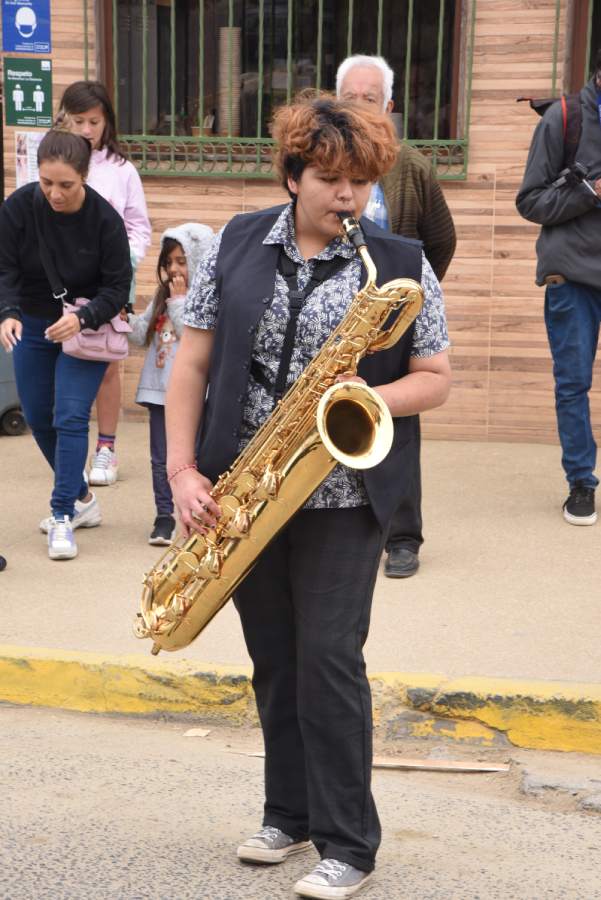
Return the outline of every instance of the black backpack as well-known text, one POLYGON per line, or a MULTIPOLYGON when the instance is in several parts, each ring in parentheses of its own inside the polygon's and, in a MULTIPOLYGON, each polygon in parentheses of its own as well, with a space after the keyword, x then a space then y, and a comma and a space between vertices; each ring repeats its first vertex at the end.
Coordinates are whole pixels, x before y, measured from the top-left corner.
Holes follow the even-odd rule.
POLYGON ((551 105, 559 100, 561 101, 563 116, 564 150, 563 168, 571 168, 575 161, 582 131, 582 111, 579 93, 553 98, 537 99, 526 97, 517 98, 517 102, 528 101, 532 109, 541 117, 551 105))

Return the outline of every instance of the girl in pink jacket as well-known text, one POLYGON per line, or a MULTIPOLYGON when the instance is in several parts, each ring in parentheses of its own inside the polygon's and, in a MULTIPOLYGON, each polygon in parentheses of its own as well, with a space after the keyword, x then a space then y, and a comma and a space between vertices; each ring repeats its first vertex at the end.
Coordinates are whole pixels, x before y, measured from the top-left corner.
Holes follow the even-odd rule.
MULTIPOLYGON (((134 274, 130 294, 130 305, 135 302, 135 268, 145 254, 151 239, 151 229, 141 179, 133 164, 126 160, 119 146, 114 109, 105 87, 98 81, 78 81, 68 86, 62 97, 59 115, 65 125, 91 142, 93 150, 87 182, 113 206, 123 219, 128 237, 134 274)), ((118 363, 110 363, 96 399, 98 438, 95 452, 92 457, 89 474, 89 484, 101 486, 114 483, 117 479, 118 469, 115 447, 116 432, 121 404, 121 383, 118 363)))

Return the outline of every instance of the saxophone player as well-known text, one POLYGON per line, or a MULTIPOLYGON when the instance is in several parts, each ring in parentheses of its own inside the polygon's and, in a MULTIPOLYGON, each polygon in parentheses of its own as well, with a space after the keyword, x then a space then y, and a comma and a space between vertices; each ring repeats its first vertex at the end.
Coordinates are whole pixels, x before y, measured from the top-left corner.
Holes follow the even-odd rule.
MULTIPOLYGON (((233 596, 254 668, 253 683, 265 745, 265 805, 258 832, 238 846, 238 858, 248 863, 282 863, 293 854, 315 849, 321 860, 293 888, 299 896, 318 898, 350 897, 370 883, 382 832, 371 790, 372 731, 371 700, 362 649, 368 633, 372 595, 389 522, 403 489, 403 448, 413 416, 444 403, 450 388, 447 327, 441 289, 417 241, 402 239, 362 219, 367 243, 383 280, 404 275, 422 283, 425 299, 421 313, 395 346, 361 360, 356 378, 376 388, 394 417, 393 447, 384 462, 363 473, 338 465, 266 549, 233 596)), ((339 213, 347 211, 360 218, 374 184, 394 163, 398 145, 389 118, 322 95, 300 98, 276 112, 273 125, 276 171, 291 200, 287 205, 237 216, 218 233, 189 290, 181 348, 175 361, 167 397, 168 474, 185 534, 212 526, 221 512, 211 495, 212 484, 250 440, 343 317, 365 278, 360 258, 341 234, 339 213), (197 456, 195 451, 198 428, 202 432, 197 456)))

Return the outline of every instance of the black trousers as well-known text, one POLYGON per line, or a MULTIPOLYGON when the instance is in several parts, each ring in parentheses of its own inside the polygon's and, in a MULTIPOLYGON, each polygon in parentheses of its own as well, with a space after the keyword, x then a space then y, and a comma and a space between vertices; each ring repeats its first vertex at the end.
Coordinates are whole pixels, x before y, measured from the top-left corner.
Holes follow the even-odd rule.
POLYGON ((417 554, 423 541, 421 506, 422 499, 421 482, 420 448, 421 442, 420 437, 419 420, 417 420, 415 433, 404 449, 403 463, 404 467, 403 476, 404 494, 391 520, 386 545, 387 553, 393 547, 405 547, 417 554))
POLYGON ((247 647, 254 664, 253 684, 265 742, 265 795, 264 824, 277 827, 297 840, 312 839, 322 858, 336 858, 365 871, 372 871, 382 832, 371 791, 372 737, 371 697, 362 651, 368 632, 372 597, 384 536, 369 506, 351 509, 300 511, 268 548, 235 594, 235 603, 241 617, 247 647))

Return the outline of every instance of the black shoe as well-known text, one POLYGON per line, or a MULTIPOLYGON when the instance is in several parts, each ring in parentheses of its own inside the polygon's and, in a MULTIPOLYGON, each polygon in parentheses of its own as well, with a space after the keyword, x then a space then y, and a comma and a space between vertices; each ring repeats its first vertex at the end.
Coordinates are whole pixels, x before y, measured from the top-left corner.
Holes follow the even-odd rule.
POLYGON ((154 545, 160 545, 167 546, 171 544, 175 536, 176 525, 174 517, 170 515, 160 515, 155 518, 152 532, 148 540, 149 544, 154 545))
POLYGON ((391 547, 385 563, 384 572, 387 577, 394 578, 405 578, 414 575, 417 571, 419 567, 419 562, 418 555, 406 547, 391 547))
POLYGON ((587 486, 578 480, 571 486, 569 496, 563 505, 563 515, 565 520, 569 523, 575 525, 593 525, 597 519, 597 514, 595 510, 595 489, 587 486))

